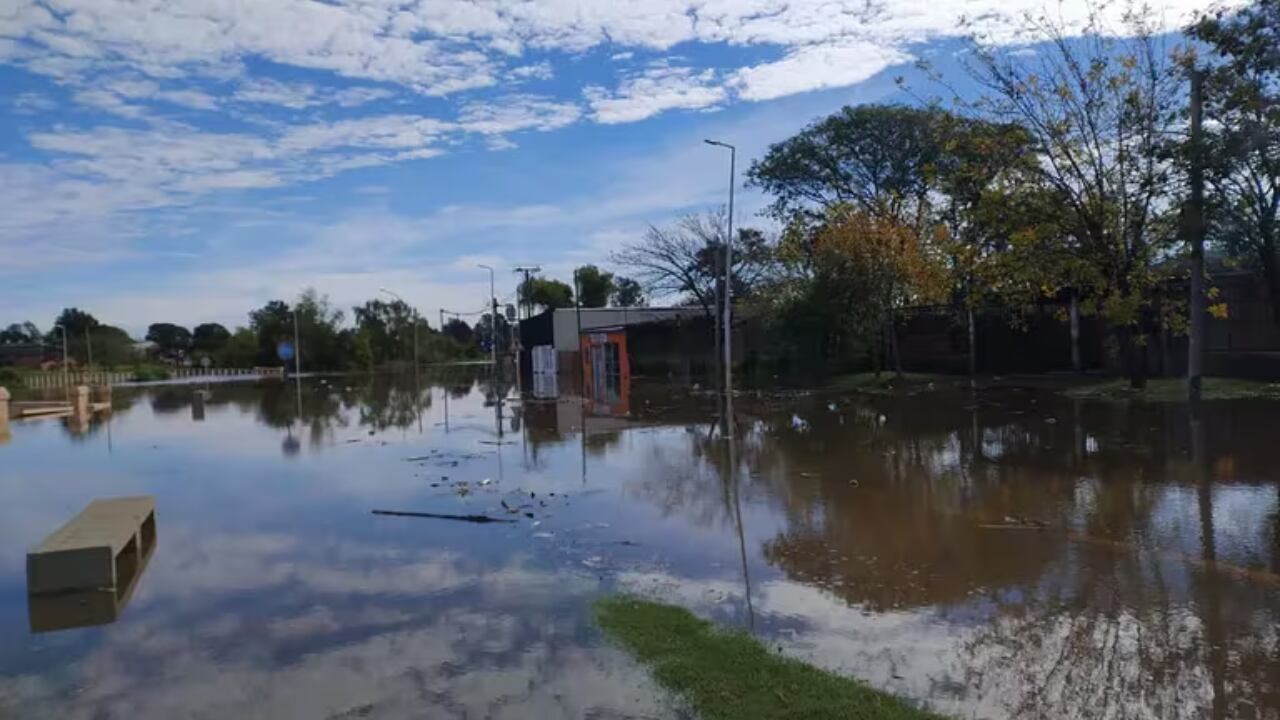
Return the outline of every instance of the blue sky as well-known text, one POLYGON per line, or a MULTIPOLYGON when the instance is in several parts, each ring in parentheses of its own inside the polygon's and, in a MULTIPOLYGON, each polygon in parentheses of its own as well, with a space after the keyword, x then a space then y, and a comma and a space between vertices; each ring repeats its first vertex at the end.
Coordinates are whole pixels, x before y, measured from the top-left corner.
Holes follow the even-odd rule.
MULTIPOLYGON (((497 267, 500 297, 514 293, 516 264, 537 263, 559 278, 584 261, 608 266, 609 251, 686 212, 711 209, 726 199, 726 156, 700 141, 709 136, 739 145, 739 167, 810 121, 847 103, 908 100, 892 82, 922 56, 949 67, 962 35, 972 31, 1013 46, 1020 14, 1051 9, 1067 23, 1078 22, 1090 8, 1084 1, 1049 4, 1032 0, 912 0, 880 4, 857 0, 648 0, 644 2, 427 0, 6 0, 0 11, 0 324, 31 319, 45 329, 61 307, 74 305, 138 334, 151 322, 244 324, 246 312, 272 298, 290 299, 312 286, 346 309, 390 287, 434 320, 437 308, 478 310, 489 290, 482 262, 497 267)), ((764 199, 744 190, 737 222, 767 224, 756 215, 764 199)), ((1159 11, 1172 27, 1197 5, 1187 0, 1168 0, 1159 11)))

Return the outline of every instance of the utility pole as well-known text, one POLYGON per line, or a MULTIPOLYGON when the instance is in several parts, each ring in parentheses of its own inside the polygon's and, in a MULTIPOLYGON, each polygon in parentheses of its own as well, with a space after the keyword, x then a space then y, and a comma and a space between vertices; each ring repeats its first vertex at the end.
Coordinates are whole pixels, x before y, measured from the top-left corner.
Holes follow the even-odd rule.
POLYGON ((498 336, 497 325, 498 318, 494 274, 494 268, 484 264, 479 264, 478 267, 488 270, 490 278, 490 298, 492 310, 490 327, 491 359, 495 375, 498 371, 497 356, 497 340, 498 336))
POLYGON ((725 240, 724 260, 723 323, 723 340, 724 390, 727 396, 732 393, 732 355, 731 334, 732 312, 731 308, 732 292, 732 253, 735 181, 736 173, 736 147, 727 143, 711 140, 705 140, 706 144, 727 148, 730 152, 729 195, 727 226, 727 236, 725 240))
POLYGON ((293 309, 294 341, 295 377, 299 408, 301 405, 301 367, 302 354, 298 315, 296 307, 293 309))
POLYGON ((532 273, 541 272, 541 266, 519 266, 514 269, 514 272, 523 273, 524 277, 523 291, 525 296, 524 301, 526 319, 531 318, 533 304, 530 296, 530 283, 532 273))
POLYGON ((1184 225, 1191 248, 1190 289, 1190 331, 1188 347, 1188 397, 1192 403, 1198 402, 1201 396, 1205 338, 1207 319, 1205 284, 1203 211, 1204 205, 1204 163, 1202 141, 1203 71, 1192 68, 1190 80, 1190 197, 1186 207, 1184 225))
POLYGON ((63 343, 63 356, 62 371, 64 388, 70 388, 69 380, 68 369, 69 356, 68 352, 67 331, 65 327, 61 325, 54 326, 61 331, 63 343))
MULTIPOLYGON (((586 377, 585 374, 585 359, 582 353, 582 347, 581 338, 582 332, 581 311, 578 270, 576 267, 573 272, 574 294, 575 311, 577 331, 577 335, 575 339, 575 349, 578 355, 579 361, 579 369, 583 382, 583 388, 585 388, 586 377)), ((583 432, 585 437, 585 421, 584 419, 583 432)), ((584 466, 584 476, 585 474, 585 464, 584 466)))

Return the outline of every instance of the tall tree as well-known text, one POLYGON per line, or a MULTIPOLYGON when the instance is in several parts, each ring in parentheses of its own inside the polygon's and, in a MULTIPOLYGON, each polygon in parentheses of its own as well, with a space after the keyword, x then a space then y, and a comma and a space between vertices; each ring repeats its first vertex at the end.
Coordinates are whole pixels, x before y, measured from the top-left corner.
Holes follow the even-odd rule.
POLYGON ((273 299, 260 308, 254 310, 249 313, 249 327, 257 338, 257 350, 253 364, 265 366, 273 366, 281 362, 277 355, 277 346, 280 341, 294 338, 292 311, 288 303, 273 299))
POLYGON ((414 326, 420 319, 415 310, 401 300, 389 302, 375 299, 353 309, 357 332, 361 333, 371 354, 371 363, 378 364, 411 358, 414 326))
POLYGON ((579 301, 582 307, 591 308, 598 308, 605 307, 614 287, 614 277, 612 273, 600 270, 597 266, 589 264, 576 268, 575 275, 578 289, 579 301))
POLYGON ((778 220, 788 223, 801 219, 822 223, 829 208, 845 205, 920 231, 929 220, 929 205, 933 170, 942 151, 937 136, 938 113, 932 110, 891 105, 863 105, 845 108, 812 124, 793 137, 771 146, 763 158, 751 164, 747 181, 775 198, 768 211, 778 220))
POLYGON ((611 298, 612 305, 616 307, 636 307, 644 305, 646 300, 643 288, 638 281, 628 277, 619 276, 615 279, 613 292, 611 298))
POLYGON ((64 308, 55 320, 54 325, 45 337, 46 344, 56 347, 61 347, 64 341, 63 332, 65 330, 65 340, 68 352, 72 359, 88 363, 89 358, 88 337, 90 332, 101 324, 94 316, 77 308, 64 308))
MULTIPOLYGON (((713 316, 718 284, 722 276, 721 262, 726 224, 724 212, 714 212, 704 215, 687 215, 669 227, 650 226, 643 240, 626 245, 612 255, 612 262, 632 270, 640 284, 652 294, 681 296, 682 301, 701 306, 708 317, 713 316)), ((741 228, 735 238, 733 254, 734 297, 749 298, 772 271, 774 262, 773 247, 764 234, 752 228, 741 228)))
POLYGON ((1034 179, 1035 161, 1028 134, 1021 126, 960 118, 939 112, 938 123, 938 140, 941 146, 936 169, 936 185, 940 195, 938 216, 944 232, 940 236, 950 278, 951 291, 961 307, 968 336, 970 375, 977 372, 977 335, 975 311, 983 301, 995 299, 1003 284, 1009 249, 1014 235, 1025 230, 1035 219, 1031 216, 1009 214, 1011 195, 1022 191, 1034 179))
POLYGON ((530 278, 527 283, 522 281, 518 289, 520 303, 529 304, 548 310, 573 307, 573 289, 566 283, 559 281, 535 276, 530 278))
POLYGON ((1132 12, 1126 16, 1125 37, 1121 38, 1094 13, 1082 29, 1069 28, 1045 15, 1027 17, 1024 38, 1044 44, 1035 55, 1011 52, 1006 47, 975 38, 967 66, 985 92, 969 109, 997 122, 1016 122, 1026 128, 1037 154, 1042 178, 1066 203, 1069 230, 1080 252, 1094 268, 1093 301, 1116 332, 1132 386, 1145 386, 1147 341, 1153 326, 1154 302, 1159 279, 1153 268, 1175 236, 1157 228, 1170 178, 1170 167, 1160 159, 1160 151, 1177 118, 1177 80, 1147 18, 1132 12))
POLYGON ((1209 160, 1207 179, 1215 199, 1212 221, 1214 240, 1234 255, 1245 259, 1262 271, 1270 291, 1274 321, 1280 325, 1280 50, 1280 1, 1261 0, 1236 11, 1218 10, 1188 28, 1189 35, 1209 45, 1212 52, 1205 60, 1207 71, 1204 84, 1206 137, 1204 157, 1209 160))
POLYGON ((258 363, 259 343, 258 336, 252 329, 238 326, 225 343, 215 354, 216 361, 219 366, 237 368, 249 368, 258 363))
POLYGON ((93 350, 94 365, 109 367, 126 365, 136 362, 137 358, 133 340, 125 330, 114 326, 101 324, 94 327, 90 332, 93 350))
POLYGON ((224 347, 231 338, 231 334, 227 328, 217 323, 205 323, 196 326, 192 332, 192 346, 194 350, 210 354, 216 353, 224 347))
POLYGON ((0 330, 0 344, 17 344, 40 343, 43 339, 43 335, 34 323, 29 321, 22 323, 12 323, 3 330, 0 330))
MULTIPOLYGON (((69 338, 82 338, 86 331, 100 324, 94 316, 77 308, 64 308, 54 321, 54 325, 65 329, 69 338)), ((51 334, 57 335, 59 331, 51 329, 51 334)))
POLYGON ((847 205, 836 205, 830 209, 824 222, 816 228, 811 241, 816 280, 814 284, 837 308, 832 317, 838 324, 837 328, 856 336, 884 338, 897 374, 903 373, 895 326, 895 314, 904 307, 935 302, 945 294, 945 269, 942 261, 927 243, 922 243, 916 230, 892 219, 847 205))
POLYGON ((342 370, 348 366, 350 355, 348 345, 350 341, 349 333, 343 331, 344 313, 332 305, 327 297, 308 287, 299 297, 295 306, 298 314, 299 334, 303 348, 303 370, 342 370))
POLYGON ((442 329, 443 334, 451 338, 460 345, 465 346, 471 345, 473 338, 473 330, 466 322, 458 318, 452 318, 447 321, 442 329))
POLYGON ((187 328, 170 323, 154 323, 149 326, 145 339, 150 342, 154 343, 159 351, 166 356, 181 356, 191 349, 192 335, 187 328))

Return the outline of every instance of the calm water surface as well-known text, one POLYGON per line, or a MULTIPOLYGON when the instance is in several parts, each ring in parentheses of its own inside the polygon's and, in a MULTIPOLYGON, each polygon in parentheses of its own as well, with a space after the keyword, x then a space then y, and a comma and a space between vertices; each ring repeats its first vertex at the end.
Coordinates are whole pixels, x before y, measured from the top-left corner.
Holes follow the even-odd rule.
POLYGON ((961 718, 1280 718, 1280 413, 1268 402, 1208 403, 1196 423, 1178 406, 1085 403, 1025 389, 873 398, 807 394, 740 397, 729 443, 713 400, 683 388, 640 384, 586 401, 551 382, 524 393, 463 369, 413 380, 342 378, 307 381, 300 398, 291 384, 276 382, 175 386, 117 390, 109 420, 12 422, 0 453, 0 718, 664 718, 686 714, 593 629, 589 603, 604 592, 627 591, 670 601, 766 637, 770 645, 961 718), (94 498, 135 494, 156 496, 159 546, 115 623, 52 632, 32 632, 24 553, 94 498), (374 515, 373 510, 484 514, 516 522, 488 524, 374 515))

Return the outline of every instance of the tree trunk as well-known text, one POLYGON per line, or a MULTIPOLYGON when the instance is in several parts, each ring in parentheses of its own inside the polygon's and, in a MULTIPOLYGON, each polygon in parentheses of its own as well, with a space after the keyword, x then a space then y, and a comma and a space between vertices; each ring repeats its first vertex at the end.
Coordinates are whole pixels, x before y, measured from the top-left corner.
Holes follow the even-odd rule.
POLYGON ((875 378, 879 381, 884 363, 885 342, 884 333, 884 329, 882 324, 879 333, 874 333, 872 342, 871 353, 872 366, 875 378))
POLYGON ((1191 76, 1191 161, 1190 176, 1191 192, 1184 219, 1190 247, 1190 268, 1189 329, 1187 375, 1189 401, 1198 402, 1201 394, 1207 313, 1206 308, 1203 220, 1204 186, 1203 156, 1201 152, 1202 74, 1194 69, 1191 76))
POLYGON ((887 326, 889 345, 896 376, 900 379, 904 376, 900 349, 894 314, 890 311, 887 322, 887 326))
POLYGON ((1079 306, 1076 292, 1072 290, 1070 296, 1069 316, 1070 322, 1071 357, 1072 367, 1073 371, 1077 373, 1083 372, 1079 343, 1080 327, 1079 306))
POLYGON ((968 355, 968 370, 971 378, 976 376, 977 370, 976 324, 975 321, 975 315, 972 307, 967 307, 967 326, 969 350, 968 355))
POLYGON ((1147 345, 1140 334, 1131 327, 1126 329, 1125 334, 1126 339, 1127 375, 1132 389, 1139 390, 1146 388, 1147 372, 1147 345))

